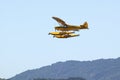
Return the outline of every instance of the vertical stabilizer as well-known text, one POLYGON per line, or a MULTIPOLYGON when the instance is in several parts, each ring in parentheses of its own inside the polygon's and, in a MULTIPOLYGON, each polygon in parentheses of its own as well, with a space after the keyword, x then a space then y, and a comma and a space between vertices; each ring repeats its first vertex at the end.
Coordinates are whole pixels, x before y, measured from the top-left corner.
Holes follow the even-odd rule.
POLYGON ((88 23, 86 22, 84 22, 83 25, 80 25, 81 29, 88 29, 88 23))

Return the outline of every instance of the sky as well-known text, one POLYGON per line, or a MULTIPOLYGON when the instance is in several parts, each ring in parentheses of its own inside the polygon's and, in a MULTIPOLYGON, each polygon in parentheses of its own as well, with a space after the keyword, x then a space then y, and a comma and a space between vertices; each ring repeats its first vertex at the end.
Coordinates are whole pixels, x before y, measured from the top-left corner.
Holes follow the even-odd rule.
POLYGON ((24 71, 39 68, 43 66, 50 65, 57 62, 62 61, 72 60, 83 61, 99 59, 104 58, 104 59, 120 57, 120 34, 120 4, 119 6, 120 0, 65 0, 12 0, 0 0, 0 78, 10 78, 24 71), (47 33, 54 31, 54 27, 59 25, 57 22, 50 17, 55 16, 60 18, 64 20, 66 23, 74 25, 80 25, 87 21, 89 25, 89 30, 81 30, 75 33, 80 34, 80 36, 78 37, 71 38, 65 39, 60 39, 54 38, 47 33))

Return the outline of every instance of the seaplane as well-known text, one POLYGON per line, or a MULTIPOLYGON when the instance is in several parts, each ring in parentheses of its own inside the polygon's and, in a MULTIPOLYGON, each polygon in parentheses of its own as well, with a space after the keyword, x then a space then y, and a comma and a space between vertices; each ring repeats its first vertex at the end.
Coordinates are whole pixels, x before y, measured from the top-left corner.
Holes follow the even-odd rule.
POLYGON ((56 26, 55 28, 55 32, 50 32, 47 34, 52 35, 54 36, 52 37, 61 38, 66 38, 75 37, 79 36, 79 34, 75 34, 74 35, 75 31, 79 31, 81 29, 88 29, 88 23, 86 22, 82 25, 79 26, 66 24, 65 21, 64 21, 61 19, 57 17, 52 17, 53 19, 57 21, 60 25, 61 26, 56 26), (56 30, 57 30, 57 31, 56 32, 56 30))

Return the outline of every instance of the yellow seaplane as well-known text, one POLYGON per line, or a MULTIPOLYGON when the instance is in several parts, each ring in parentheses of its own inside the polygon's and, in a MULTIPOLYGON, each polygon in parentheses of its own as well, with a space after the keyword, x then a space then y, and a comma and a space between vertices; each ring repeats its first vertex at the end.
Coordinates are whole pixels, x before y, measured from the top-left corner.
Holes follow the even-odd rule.
POLYGON ((65 23, 66 22, 61 19, 57 17, 52 17, 53 19, 57 21, 60 25, 61 26, 57 26, 56 25, 55 30, 62 31, 79 31, 81 29, 88 29, 88 23, 86 22, 82 23, 84 24, 79 26, 74 25, 70 25, 65 23))
POLYGON ((60 38, 67 38, 79 36, 79 34, 74 34, 75 31, 79 31, 81 29, 88 29, 88 23, 86 22, 82 25, 78 26, 66 24, 65 21, 64 21, 61 19, 57 17, 52 17, 53 19, 57 21, 60 25, 61 26, 57 26, 56 25, 55 30, 59 30, 55 32, 50 32, 49 35, 53 35, 53 37, 60 38), (72 31, 73 31, 73 32, 72 33, 72 31))

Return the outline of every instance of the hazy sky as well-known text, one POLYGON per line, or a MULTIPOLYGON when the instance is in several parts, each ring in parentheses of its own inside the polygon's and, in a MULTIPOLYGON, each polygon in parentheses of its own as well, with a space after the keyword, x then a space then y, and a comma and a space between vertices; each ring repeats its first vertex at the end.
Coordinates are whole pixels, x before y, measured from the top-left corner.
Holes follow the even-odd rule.
POLYGON ((92 60, 102 58, 115 58, 120 57, 120 4, 120 0, 0 0, 0 77, 5 78, 9 78, 29 69, 34 69, 39 68, 43 66, 49 65, 56 62, 60 61, 73 60, 77 60, 81 61, 86 60, 92 60), (50 17, 55 16, 56 16, 66 21, 66 23, 77 25, 83 24, 86 20, 89 24, 89 30, 82 30, 76 33, 80 34, 80 36, 78 37, 66 39, 60 39, 54 38, 47 34, 51 31, 54 31, 54 26, 58 26, 58 23, 50 17))

